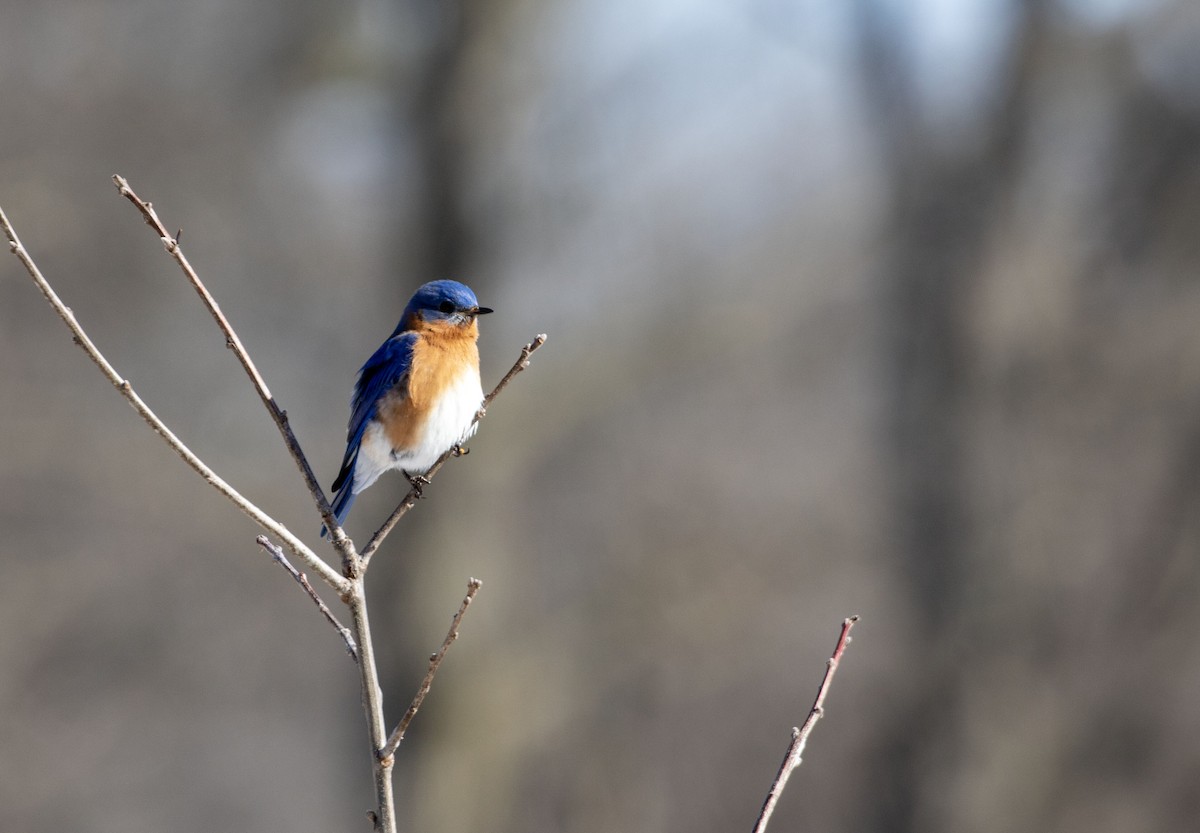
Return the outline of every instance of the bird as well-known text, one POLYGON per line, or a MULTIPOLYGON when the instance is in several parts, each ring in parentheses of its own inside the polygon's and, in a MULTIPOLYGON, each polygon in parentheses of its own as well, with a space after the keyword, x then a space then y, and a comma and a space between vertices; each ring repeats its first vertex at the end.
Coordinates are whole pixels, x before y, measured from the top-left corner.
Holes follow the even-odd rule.
POLYGON ((480 305, 472 289, 455 280, 436 280, 422 285, 411 297, 394 331, 361 367, 352 397, 346 447, 339 473, 332 485, 335 495, 331 508, 339 525, 344 522, 357 496, 388 470, 399 469, 418 491, 427 481, 422 477, 447 450, 460 447, 476 430, 475 416, 483 404, 478 347, 478 317, 494 311, 480 305))

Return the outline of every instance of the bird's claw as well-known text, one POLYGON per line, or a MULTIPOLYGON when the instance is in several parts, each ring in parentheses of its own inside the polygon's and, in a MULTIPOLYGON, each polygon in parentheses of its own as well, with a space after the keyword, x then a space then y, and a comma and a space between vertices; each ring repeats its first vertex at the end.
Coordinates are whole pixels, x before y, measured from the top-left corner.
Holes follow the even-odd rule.
POLYGON ((460 445, 455 445, 452 449, 454 457, 460 457, 468 455, 470 453, 470 449, 464 446, 460 445))
POLYGON ((429 485, 431 481, 426 477, 422 475, 413 475, 408 478, 416 497, 419 499, 424 497, 423 492, 423 488, 429 485))

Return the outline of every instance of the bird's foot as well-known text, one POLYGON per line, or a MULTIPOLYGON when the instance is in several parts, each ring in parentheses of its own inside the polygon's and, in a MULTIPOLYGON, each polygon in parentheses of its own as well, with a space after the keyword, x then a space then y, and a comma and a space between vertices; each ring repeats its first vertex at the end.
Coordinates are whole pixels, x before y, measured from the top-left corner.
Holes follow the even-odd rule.
POLYGON ((465 446, 461 445, 456 445, 452 447, 453 455, 455 457, 460 457, 468 455, 470 453, 470 449, 465 446))
POLYGON ((426 477, 422 475, 408 475, 408 479, 417 498, 419 499, 424 497, 423 492, 424 487, 429 485, 431 481, 426 477))

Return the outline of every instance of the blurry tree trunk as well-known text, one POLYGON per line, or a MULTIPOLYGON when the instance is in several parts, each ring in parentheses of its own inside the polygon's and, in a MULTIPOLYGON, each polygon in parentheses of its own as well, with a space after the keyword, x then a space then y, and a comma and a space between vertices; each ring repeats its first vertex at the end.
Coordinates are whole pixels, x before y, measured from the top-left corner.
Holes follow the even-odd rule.
POLYGON ((407 77, 397 79, 392 85, 399 98, 396 110, 401 131, 415 131, 416 164, 420 171, 420 206, 416 215, 421 227, 417 234, 424 242, 424 274, 412 277, 415 282, 444 278, 469 280, 472 286, 480 287, 479 276, 465 275, 463 269, 470 261, 471 235, 462 205, 465 138, 461 135, 458 91, 462 83, 463 61, 470 34, 475 28, 476 19, 485 16, 479 5, 466 0, 444 3, 427 1, 419 4, 418 14, 424 22, 424 47, 418 60, 404 67, 407 77))
POLYGON ((1014 25, 988 101, 978 110, 977 144, 967 147, 944 138, 923 118, 914 70, 883 2, 861 0, 856 4, 858 49, 864 95, 888 184, 878 257, 881 285, 880 345, 885 396, 883 436, 894 545, 902 573, 910 582, 921 642, 929 648, 918 700, 901 705, 875 769, 880 785, 875 817, 878 830, 916 831, 925 758, 941 727, 953 722, 956 692, 952 684, 973 652, 959 650, 970 619, 966 589, 973 543, 969 514, 965 452, 969 434, 966 406, 971 384, 972 345, 966 314, 978 277, 989 232, 1012 189, 1028 117, 1029 82, 1043 26, 1042 4, 1036 0, 1014 4, 1014 25))
POLYGON ((997 73, 991 107, 981 107, 978 143, 972 147, 952 146, 922 122, 912 72, 879 4, 865 0, 858 4, 861 66, 865 91, 890 188, 879 255, 883 281, 882 344, 888 390, 885 427, 895 529, 925 626, 933 631, 953 618, 960 603, 962 563, 970 533, 964 504, 963 405, 968 392, 972 352, 965 313, 977 280, 987 236, 1015 182, 1028 113, 1029 85, 1042 24, 1039 1, 1020 2, 1005 61, 997 73))

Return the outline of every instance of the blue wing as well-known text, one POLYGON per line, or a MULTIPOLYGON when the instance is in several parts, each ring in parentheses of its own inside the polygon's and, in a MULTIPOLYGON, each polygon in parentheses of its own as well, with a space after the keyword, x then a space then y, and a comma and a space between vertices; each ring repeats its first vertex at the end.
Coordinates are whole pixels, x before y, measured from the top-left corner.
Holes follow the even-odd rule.
POLYGON ((354 499, 353 489, 354 471, 360 444, 366 429, 376 415, 379 401, 388 391, 404 381, 409 372, 414 345, 417 339, 416 332, 403 332, 388 339, 367 361, 360 370, 352 401, 345 453, 339 473, 332 487, 337 493, 332 507, 339 523, 344 520, 354 499))

